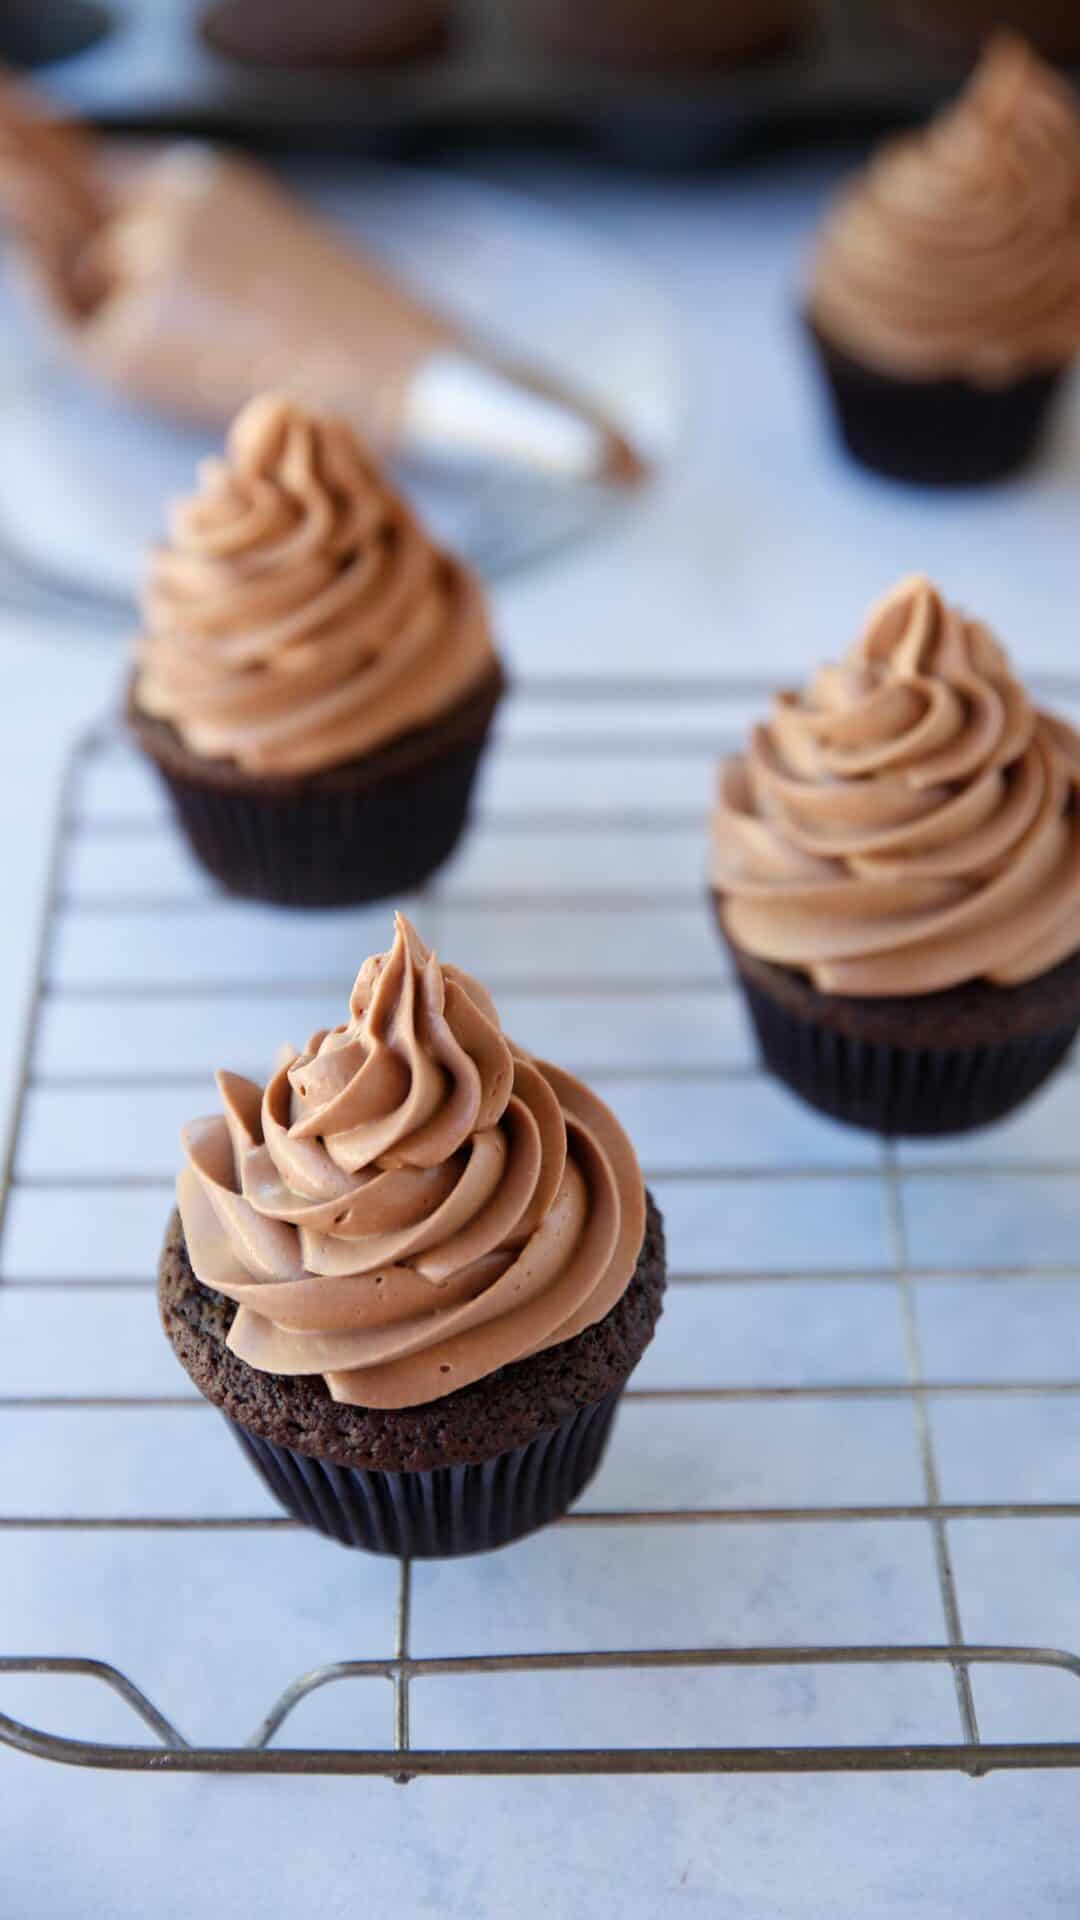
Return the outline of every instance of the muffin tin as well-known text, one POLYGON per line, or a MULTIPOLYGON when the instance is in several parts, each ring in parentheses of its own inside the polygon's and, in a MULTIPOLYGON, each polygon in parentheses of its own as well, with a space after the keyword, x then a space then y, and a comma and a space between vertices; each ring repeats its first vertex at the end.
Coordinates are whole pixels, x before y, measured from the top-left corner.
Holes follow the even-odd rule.
POLYGON ((968 62, 964 51, 902 24, 902 0, 806 0, 804 25, 779 52, 738 66, 650 69, 560 58, 530 42, 518 10, 497 0, 456 0, 443 45, 410 59, 344 68, 256 66, 214 50, 203 31, 212 0, 60 0, 46 12, 28 0, 16 0, 0 25, 0 56, 33 65, 54 94, 76 110, 112 125, 190 129, 274 140, 384 148, 481 134, 592 139, 649 159, 705 160, 757 141, 884 124, 923 114, 954 90, 968 62))
POLYGON ((96 0, 51 0, 47 10, 32 0, 9 0, 0 17, 0 59, 12 67, 30 69, 70 59, 83 54, 111 35, 114 22, 107 8, 96 0))

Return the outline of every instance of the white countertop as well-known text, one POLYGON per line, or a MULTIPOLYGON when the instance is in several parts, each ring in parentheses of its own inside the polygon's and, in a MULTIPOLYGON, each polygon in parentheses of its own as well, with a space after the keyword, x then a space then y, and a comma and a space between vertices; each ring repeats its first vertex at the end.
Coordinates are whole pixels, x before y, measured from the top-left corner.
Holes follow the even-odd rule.
MULTIPOLYGON (((1075 1775, 938 1776, 429 1780, 402 1789, 376 1779, 230 1780, 79 1773, 0 1749, 0 1912, 5 1920, 189 1919, 190 1914, 463 1916, 723 1915, 731 1920, 821 1920, 823 1914, 1037 1919, 1076 1911, 1075 1775)), ((1075 386, 1046 461, 1028 480, 982 498, 910 496, 856 475, 828 448, 792 318, 790 288, 800 242, 825 182, 794 167, 704 185, 521 166, 498 170, 615 236, 665 281, 678 312, 691 408, 685 456, 631 518, 593 544, 499 592, 497 624, 512 665, 525 674, 686 678, 686 706, 667 709, 677 730, 692 726, 701 676, 779 676, 844 643, 871 599, 903 571, 920 568, 996 626, 1023 665, 1042 674, 1078 672, 1075 578, 1080 500, 1080 393, 1075 386)), ((122 672, 119 648, 5 615, 0 620, 5 722, 0 784, 8 936, 0 948, 0 1077, 11 1086, 56 784, 69 739, 111 700, 122 672)), ((783 1580, 753 1529, 733 1528, 719 1635, 741 1641, 796 1639, 805 1599, 808 1638, 944 1638, 929 1571, 893 1566, 871 1540, 854 1588, 829 1575, 830 1547, 793 1528, 783 1580)), ((210 1567, 185 1558, 182 1534, 153 1547, 157 1642, 204 1632, 213 1708, 244 1723, 273 1690, 255 1653, 276 1580, 306 1578, 302 1564, 226 1536, 210 1567)), ((971 1638, 1080 1644, 1080 1522, 1017 1522, 1005 1572, 975 1522, 955 1538, 971 1638)), ((953 1401, 942 1428, 942 1452, 966 1499, 989 1498, 990 1461, 1015 1478, 1014 1497, 1074 1499, 1080 1472, 1080 1402, 1031 1399, 1020 1426, 996 1430, 975 1402, 953 1401)), ((28 1593, 18 1532, 0 1535, 0 1651, 35 1651, 35 1622, 52 1651, 97 1652, 78 1642, 83 1546, 42 1554, 28 1593)), ((794 1470, 780 1456, 805 1454, 805 1498, 812 1499, 815 1461, 832 1446, 856 1500, 863 1481, 907 1499, 910 1439, 887 1402, 872 1457, 845 1456, 842 1428, 761 1427, 744 1463, 742 1504, 769 1503, 769 1476, 794 1470)), ((311 1659, 386 1651, 363 1640, 365 1608, 391 1571, 369 1562, 360 1603, 352 1559, 312 1542, 311 1659)), ((574 1633, 573 1593, 552 1583, 561 1534, 484 1563, 534 1646, 574 1633)), ((707 1633, 717 1568, 693 1549, 648 1568, 639 1632, 661 1638, 667 1614, 688 1609, 707 1633)), ((842 1343, 848 1306, 823 1289, 803 1329, 748 1316, 739 1339, 814 1377, 831 1313, 842 1343)), ((449 1651, 466 1638, 475 1588, 451 1569, 430 1575, 427 1650, 449 1651)), ((995 1326, 1018 1372, 1039 1331, 1018 1296, 979 1320, 978 1340, 989 1349, 995 1326)), ((0 1683, 0 1705, 56 1726, 71 1697, 41 1680, 0 1683)), ((116 1542, 111 1594, 117 1619, 137 1616, 144 1559, 116 1542)), ((962 1304, 942 1294, 924 1331, 947 1362, 968 1349, 949 1317, 970 1313, 971 1284, 962 1304)), ((659 769, 642 756, 641 793, 698 791, 705 806, 708 766, 659 769)), ((1080 1700, 1059 1692, 1048 1710, 1056 1737, 1080 1737, 1080 1700)), ((601 1638, 607 1561, 601 1550, 584 1610, 601 1638)), ((165 1481, 160 1449, 189 1442, 164 1419, 153 1429, 160 1454, 138 1468, 165 1481)), ((947 1687, 933 1702, 931 1738, 957 1738, 947 1687)), ((682 1364, 675 1314, 657 1341, 655 1366, 682 1364)), ((430 1740, 458 1738, 453 1697, 432 1714, 430 1740)), ((1012 1700, 1020 1718, 995 1737, 1042 1737, 1012 1700)), ((209 1708, 193 1694, 187 1721, 204 1738, 209 1708)), ((274 1685, 310 1661, 282 1650, 274 1685)), ((631 1505, 617 1464, 609 1470, 614 1505, 631 1505)), ((69 968, 93 964, 90 946, 60 957, 69 968)), ((709 1448, 724 1449, 726 1428, 705 1423, 709 1448)), ((1036 1114, 1024 1138, 1041 1139, 1053 1120, 1036 1114)), ((114 1007, 89 1008, 87 1019, 117 1018, 114 1007)))

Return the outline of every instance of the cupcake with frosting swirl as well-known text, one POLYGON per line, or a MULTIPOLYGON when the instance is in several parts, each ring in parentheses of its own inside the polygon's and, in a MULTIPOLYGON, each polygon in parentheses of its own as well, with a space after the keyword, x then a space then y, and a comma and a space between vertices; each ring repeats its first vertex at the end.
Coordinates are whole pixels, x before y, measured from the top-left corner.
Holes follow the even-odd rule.
POLYGON ((1000 1117, 1033 1092, 1066 1055, 1080 1021, 1080 738, 1064 721, 1033 706, 988 627, 947 604, 929 580, 903 580, 874 609, 846 659, 819 672, 804 691, 781 693, 741 754, 720 766, 711 829, 711 882, 721 925, 745 990, 766 1064, 814 1104, 842 1118, 891 1134, 950 1133, 1000 1117))
POLYGON ((205 463, 196 495, 173 508, 168 539, 151 558, 127 715, 139 741, 161 773, 194 851, 222 884, 235 893, 296 905, 356 904, 415 887, 448 857, 464 828, 474 777, 503 684, 481 588, 461 562, 437 549, 341 420, 309 414, 281 396, 252 400, 232 426, 223 458, 205 463))
POLYGON ((1080 348, 1080 116, 1071 86, 1019 39, 1003 35, 991 42, 960 99, 925 129, 885 143, 859 177, 841 191, 827 217, 813 263, 807 312, 847 446, 863 463, 898 478, 930 483, 969 484, 997 478, 1019 466, 1032 452, 1061 378, 1080 348))
POLYGON ((202 1392, 223 1410, 264 1479, 294 1517, 352 1545, 414 1556, 459 1553, 499 1545, 559 1515, 597 1468, 624 1382, 653 1334, 664 1286, 663 1231, 628 1139, 610 1111, 575 1078, 522 1052, 503 1033, 492 1001, 478 981, 437 959, 399 914, 392 947, 360 967, 343 1025, 314 1034, 300 1053, 286 1047, 265 1084, 219 1073, 220 1111, 183 1128, 184 1161, 158 1275, 163 1324, 177 1355, 202 1392))

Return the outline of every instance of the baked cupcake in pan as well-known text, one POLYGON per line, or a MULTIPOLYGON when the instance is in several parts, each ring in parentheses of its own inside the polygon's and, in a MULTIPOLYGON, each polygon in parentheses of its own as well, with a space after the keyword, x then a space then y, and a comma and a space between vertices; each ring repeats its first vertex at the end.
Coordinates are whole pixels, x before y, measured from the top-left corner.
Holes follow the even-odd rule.
POLYGON ((1080 738, 1064 721, 1034 709, 989 629, 946 603, 927 579, 905 579, 873 609, 861 636, 841 663, 823 668, 802 693, 782 693, 742 754, 721 766, 711 829, 711 877, 717 914, 769 1068, 812 1105, 840 1119, 892 1136, 955 1133, 998 1119, 1033 1093, 1066 1056, 1080 1024, 1080 738))
POLYGON ((807 25, 808 9, 802 0, 669 0, 662 6, 651 0, 592 0, 584 6, 569 0, 513 0, 509 18, 524 35, 559 56, 618 68, 695 70, 736 67, 781 53, 807 25))
POLYGON ((290 0, 217 0, 203 12, 201 23, 202 36, 215 52, 243 65, 300 70, 316 68, 331 70, 393 67, 439 54, 447 42, 452 11, 449 0, 307 0, 299 7, 290 0))
POLYGON ((437 549, 342 421, 310 415, 281 397, 264 396, 248 404, 231 428, 225 458, 205 464, 196 496, 173 510, 169 541, 153 556, 127 712, 136 739, 161 774, 189 843, 204 865, 230 892, 289 905, 343 905, 414 889, 449 856, 464 829, 475 775, 503 685, 481 587, 461 562, 437 549))
POLYGON ((1013 36, 993 41, 960 99, 926 129, 886 143, 830 208, 813 265, 806 312, 843 440, 865 465, 901 480, 943 485, 977 484, 1000 478, 1026 462, 1038 443, 1052 400, 1080 345, 1080 125, 1075 97, 1067 82, 1013 36))
POLYGON ((477 981, 436 959, 399 915, 392 948, 361 966, 343 1025, 314 1035, 301 1054, 285 1049, 264 1087, 230 1073, 218 1075, 222 1112, 184 1128, 185 1161, 160 1263, 159 1294, 165 1332, 201 1393, 221 1409, 264 1480, 292 1516, 347 1545, 401 1555, 440 1556, 494 1548, 559 1517, 598 1467, 624 1383, 653 1335, 665 1283, 663 1229, 626 1136, 610 1111, 576 1079, 519 1051, 502 1033, 492 1001, 477 981))

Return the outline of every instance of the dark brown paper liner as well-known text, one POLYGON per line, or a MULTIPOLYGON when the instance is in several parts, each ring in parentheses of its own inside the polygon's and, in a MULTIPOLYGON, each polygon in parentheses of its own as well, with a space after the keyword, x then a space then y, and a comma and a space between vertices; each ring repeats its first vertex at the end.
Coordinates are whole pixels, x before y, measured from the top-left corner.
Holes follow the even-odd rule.
POLYGON ((1024 465, 1035 453, 1054 396, 1063 379, 1064 368, 1034 373, 1002 387, 980 387, 960 379, 921 380, 893 378, 863 365, 833 345, 810 325, 842 440, 850 452, 862 465, 895 479, 918 484, 953 486, 979 485, 1001 479, 1024 465))
POLYGON ((889 1136, 929 1136, 961 1133, 998 1120, 1024 1102, 1046 1081, 1068 1053, 1077 1032, 1077 1023, 979 1046, 899 1046, 855 1036, 795 1014, 744 973, 740 977, 766 1067, 809 1104, 832 1117, 889 1136))
POLYGON ((214 789, 161 768, 178 818, 197 858, 230 893, 288 906, 356 905, 403 894, 418 887, 449 858, 464 830, 483 741, 476 741, 429 763, 352 792, 312 791, 308 796, 287 798, 214 789))
POLYGON ((448 859, 465 829, 475 778, 503 686, 498 674, 460 712, 361 761, 307 777, 260 780, 210 761, 203 766, 161 722, 148 721, 129 700, 129 721, 168 790, 175 813, 196 857, 229 893, 282 905, 316 907, 358 905, 403 894, 418 887, 448 859))
POLYGON ((556 1428, 515 1449, 506 1450, 483 1463, 404 1472, 371 1471, 324 1462, 255 1435, 223 1416, 271 1493, 291 1517, 349 1547, 405 1558, 443 1558, 486 1551, 505 1545, 540 1528, 562 1515, 594 1476, 604 1454, 621 1387, 591 1406, 578 1409, 556 1428))

